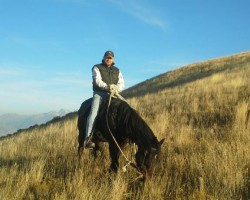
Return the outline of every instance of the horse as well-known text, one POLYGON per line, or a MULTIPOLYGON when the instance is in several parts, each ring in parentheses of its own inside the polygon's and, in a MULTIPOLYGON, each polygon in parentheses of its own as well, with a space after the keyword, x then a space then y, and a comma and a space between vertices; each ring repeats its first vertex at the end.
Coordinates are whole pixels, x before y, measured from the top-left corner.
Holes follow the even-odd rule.
MULTIPOLYGON (((95 144, 93 151, 96 156, 96 151, 100 150, 100 142, 108 142, 109 146, 109 152, 111 160, 110 171, 117 173, 119 166, 119 162, 118 160, 122 150, 128 142, 136 144, 138 149, 135 155, 136 164, 132 165, 144 176, 152 176, 153 171, 160 155, 161 150, 161 146, 164 140, 158 141, 156 137, 151 129, 138 113, 138 112, 131 107, 127 102, 113 97, 111 101, 105 100, 100 106, 93 133, 93 141, 95 144)), ((91 107, 92 98, 91 98, 84 101, 78 111, 78 119, 77 124, 79 133, 78 140, 79 145, 78 148, 78 153, 80 159, 84 149, 84 142, 86 135, 86 126, 87 120, 91 107)))

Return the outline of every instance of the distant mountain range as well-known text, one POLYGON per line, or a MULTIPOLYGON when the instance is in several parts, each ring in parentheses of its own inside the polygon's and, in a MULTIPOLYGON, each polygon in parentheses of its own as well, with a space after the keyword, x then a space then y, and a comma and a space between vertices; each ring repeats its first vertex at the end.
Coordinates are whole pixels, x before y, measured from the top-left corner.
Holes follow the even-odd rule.
POLYGON ((51 120, 55 117, 59 116, 61 117, 65 115, 70 112, 70 111, 62 109, 58 111, 53 111, 46 113, 37 114, 33 115, 22 115, 16 114, 10 113, 12 114, 6 114, 0 115, 0 137, 5 135, 10 134, 15 132, 19 129, 24 129, 34 125, 39 125, 47 122, 51 120))

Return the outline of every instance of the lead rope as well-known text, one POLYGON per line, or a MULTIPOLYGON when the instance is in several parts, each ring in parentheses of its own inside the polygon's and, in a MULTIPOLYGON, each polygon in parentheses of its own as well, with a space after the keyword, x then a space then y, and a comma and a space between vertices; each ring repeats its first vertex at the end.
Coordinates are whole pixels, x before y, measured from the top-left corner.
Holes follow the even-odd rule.
MULTIPOLYGON (((114 141, 121 153, 124 157, 126 160, 127 164, 122 168, 123 172, 126 172, 126 168, 130 165, 137 170, 137 174, 138 173, 141 175, 143 175, 139 170, 137 166, 132 161, 128 159, 120 147, 110 129, 108 121, 108 114, 111 101, 112 97, 112 93, 110 93, 108 105, 106 115, 106 121, 108 129, 114 141)), ((121 95, 117 94, 117 97, 126 102, 127 102, 121 95)))

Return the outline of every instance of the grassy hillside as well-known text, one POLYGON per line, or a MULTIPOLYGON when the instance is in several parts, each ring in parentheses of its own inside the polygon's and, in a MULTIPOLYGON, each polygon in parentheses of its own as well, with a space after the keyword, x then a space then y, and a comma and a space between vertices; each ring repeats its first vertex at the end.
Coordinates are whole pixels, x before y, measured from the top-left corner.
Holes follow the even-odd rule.
MULTIPOLYGON (((49 123, 40 127, 33 128, 0 140, 0 199, 112 199, 116 200, 131 199, 212 199, 250 199, 250 78, 250 52, 227 57, 189 65, 161 75, 130 88, 123 93, 131 104, 141 115, 151 127, 159 139, 165 138, 162 151, 162 156, 153 178, 144 184, 134 181, 136 174, 134 170, 130 168, 125 174, 120 170, 117 176, 108 173, 109 156, 106 148, 105 155, 94 161, 91 157, 90 152, 85 152, 80 165, 77 158, 77 132, 75 115, 49 123)), ((125 152, 128 156, 132 153, 129 145, 125 152)), ((121 167, 126 161, 121 157, 121 167)))
POLYGON ((246 52, 244 53, 238 54, 226 57, 219 58, 203 62, 191 64, 187 66, 165 73, 147 80, 125 90, 123 94, 126 98, 135 97, 141 96, 146 94, 153 93, 163 90, 167 88, 180 87, 185 84, 196 81, 196 80, 208 77, 214 74, 223 72, 239 68, 243 66, 250 61, 250 52, 246 52))

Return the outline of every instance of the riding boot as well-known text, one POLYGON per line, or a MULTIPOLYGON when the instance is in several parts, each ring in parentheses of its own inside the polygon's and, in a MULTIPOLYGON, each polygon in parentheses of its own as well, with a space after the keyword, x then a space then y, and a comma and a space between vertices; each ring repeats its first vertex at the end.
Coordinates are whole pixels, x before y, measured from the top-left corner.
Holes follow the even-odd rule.
POLYGON ((90 136, 91 137, 86 137, 84 143, 84 148, 87 149, 93 149, 95 147, 95 143, 92 141, 92 137, 90 136))

